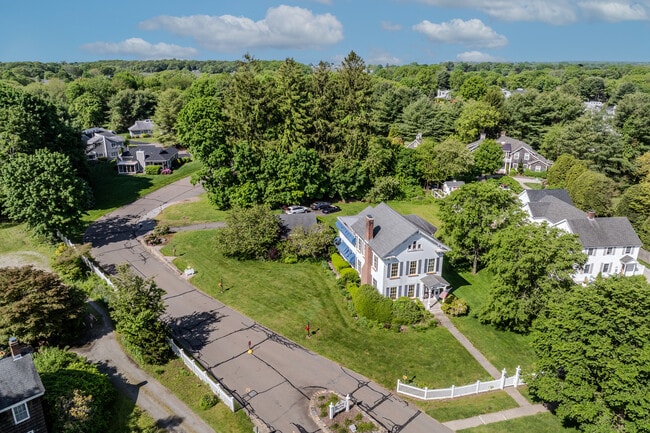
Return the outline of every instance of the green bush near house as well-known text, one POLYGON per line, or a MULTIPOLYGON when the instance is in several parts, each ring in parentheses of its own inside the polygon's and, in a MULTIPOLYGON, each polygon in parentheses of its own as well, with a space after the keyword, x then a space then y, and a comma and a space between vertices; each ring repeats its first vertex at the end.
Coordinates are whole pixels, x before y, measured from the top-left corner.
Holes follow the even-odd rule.
POLYGON ((355 309, 359 316, 363 317, 369 320, 384 324, 390 324, 392 321, 392 315, 393 301, 383 296, 377 292, 377 289, 370 285, 364 284, 359 287, 358 291, 352 296, 352 300, 355 309))
POLYGON ((160 173, 161 167, 157 165, 150 165, 145 167, 145 174, 148 175, 157 175, 160 173))
POLYGON ((467 302, 463 299, 458 298, 453 295, 449 295, 441 305, 442 311, 449 315, 455 317, 468 315, 469 311, 469 306, 467 302))
POLYGON ((339 254, 334 252, 331 256, 331 260, 332 264, 337 272, 338 273, 340 273, 342 269, 349 268, 351 267, 349 263, 339 254))
POLYGON ((409 297, 400 297, 392 303, 392 323, 398 325, 410 325, 418 323, 424 319, 426 312, 424 307, 420 301, 408 298, 409 297))
POLYGON ((348 284, 353 283, 358 285, 360 281, 359 276, 355 269, 350 267, 340 269, 339 273, 339 277, 337 281, 340 287, 345 288, 348 284))

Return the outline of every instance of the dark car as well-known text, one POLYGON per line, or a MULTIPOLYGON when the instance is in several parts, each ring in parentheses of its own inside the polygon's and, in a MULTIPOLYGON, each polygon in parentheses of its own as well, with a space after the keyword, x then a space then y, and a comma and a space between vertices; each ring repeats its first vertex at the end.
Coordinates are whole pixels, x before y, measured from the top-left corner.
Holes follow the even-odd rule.
POLYGON ((310 206, 312 210, 319 210, 327 206, 331 206, 331 203, 322 201, 318 201, 311 204, 311 206, 310 206))
POLYGON ((319 209, 324 213, 322 214, 329 214, 331 213, 340 211, 340 209, 338 206, 332 205, 328 205, 319 209))

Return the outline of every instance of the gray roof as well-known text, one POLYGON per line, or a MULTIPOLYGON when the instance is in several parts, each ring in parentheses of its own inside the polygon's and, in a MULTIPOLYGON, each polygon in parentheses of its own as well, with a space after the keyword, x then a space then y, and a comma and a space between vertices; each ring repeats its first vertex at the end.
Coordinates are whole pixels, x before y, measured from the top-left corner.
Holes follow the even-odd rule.
POLYGON ((154 124, 151 120, 147 119, 145 120, 139 120, 135 122, 132 126, 127 129, 130 131, 140 131, 151 130, 154 128, 154 124))
POLYGON ((122 136, 116 135, 109 131, 105 131, 107 132, 95 133, 89 140, 88 138, 87 144, 91 145, 93 144, 102 143, 106 141, 124 144, 125 140, 122 136))
POLYGON ((452 188, 457 187, 457 188, 462 186, 466 184, 465 183, 464 181, 447 181, 443 183, 443 185, 447 185, 447 187, 452 188))
POLYGON ((302 227, 306 230, 308 230, 313 226, 317 224, 317 220, 315 214, 310 212, 295 214, 279 214, 277 215, 285 229, 289 232, 298 227, 302 227))
POLYGON ((451 284, 445 280, 445 279, 438 275, 427 275, 420 280, 424 285, 430 288, 443 287, 447 287, 451 284))
POLYGON ((13 406, 27 400, 43 395, 45 389, 34 365, 31 354, 27 354, 18 359, 14 359, 10 356, 0 360, 0 412, 7 410, 13 406))
POLYGON ((586 218, 586 213, 558 198, 549 194, 548 196, 542 196, 540 201, 531 201, 528 205, 532 218, 543 218, 554 224, 566 219, 575 219, 586 218))
POLYGON ((341 217, 340 220, 347 225, 361 238, 365 239, 366 216, 371 216, 374 220, 374 236, 368 243, 374 252, 382 258, 388 256, 397 247, 414 235, 419 233, 446 250, 449 249, 433 237, 437 228, 416 215, 403 216, 384 203, 381 203, 375 207, 369 206, 357 215, 352 217, 341 217))
POLYGON ((155 145, 141 145, 136 147, 131 147, 122 153, 122 160, 127 161, 131 160, 136 161, 136 152, 140 151, 144 152, 146 163, 167 162, 174 160, 178 156, 178 151, 174 146, 166 147, 167 148, 155 145))
POLYGON ((567 189, 542 189, 540 190, 525 190, 530 202, 535 202, 540 201, 549 196, 554 197, 565 202, 574 207, 574 204, 568 193, 567 189))
POLYGON ((582 246, 586 248, 592 247, 596 248, 601 247, 631 246, 636 247, 643 245, 627 217, 609 217, 588 219, 588 217, 577 219, 571 219, 567 220, 572 232, 578 234, 582 246))
MULTIPOLYGON (((528 144, 520 140, 502 134, 502 135, 494 140, 500 145, 504 151, 514 153, 523 149, 532 155, 534 159, 528 161, 528 164, 537 160, 548 166, 552 165, 554 163, 540 155, 528 144)), ((480 139, 469 144, 467 146, 470 151, 474 152, 486 138, 482 136, 480 139)))

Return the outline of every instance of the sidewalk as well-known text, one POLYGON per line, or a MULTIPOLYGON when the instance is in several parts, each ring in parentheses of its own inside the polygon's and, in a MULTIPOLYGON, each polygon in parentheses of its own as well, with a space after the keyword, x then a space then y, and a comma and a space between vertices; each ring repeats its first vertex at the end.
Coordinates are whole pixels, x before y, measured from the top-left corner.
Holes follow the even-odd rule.
POLYGON ((486 414, 464 419, 451 421, 443 423, 446 426, 455 431, 476 427, 481 425, 504 421, 516 418, 528 416, 548 411, 543 405, 539 404, 533 405, 529 404, 529 405, 502 411, 493 413, 486 414))
MULTIPOLYGON (((485 356, 456 328, 447 316, 442 310, 439 302, 436 302, 430 310, 439 323, 448 330, 494 379, 499 379, 501 376, 501 372, 489 362, 485 356)), ((509 387, 504 389, 517 403, 521 409, 533 406, 516 388, 509 387)), ((524 410, 520 416, 527 416, 524 410)), ((496 422, 503 419, 496 419, 489 422, 496 422)), ((488 415, 482 415, 485 420, 488 415)))

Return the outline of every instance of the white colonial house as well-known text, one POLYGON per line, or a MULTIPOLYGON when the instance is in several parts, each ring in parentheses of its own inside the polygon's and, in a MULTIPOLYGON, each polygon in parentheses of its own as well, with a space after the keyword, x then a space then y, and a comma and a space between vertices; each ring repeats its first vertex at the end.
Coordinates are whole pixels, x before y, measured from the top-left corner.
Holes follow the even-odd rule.
POLYGON ((337 219, 338 236, 335 242, 340 253, 359 273, 362 284, 370 284, 376 288, 380 294, 395 299, 402 296, 424 300, 426 305, 430 305, 430 298, 436 299, 450 285, 442 276, 444 254, 450 249, 434 237, 437 228, 416 215, 401 215, 386 204, 382 203, 375 207, 369 206, 356 216, 342 216, 337 219))
POLYGON ((600 274, 605 277, 616 274, 630 276, 643 274, 644 267, 638 263, 638 256, 642 243, 629 221, 626 217, 596 217, 594 212, 583 212, 575 207, 566 190, 562 189, 552 189, 548 190, 525 190, 519 196, 523 208, 531 222, 541 223, 546 222, 549 226, 556 227, 570 233, 577 234, 584 252, 588 257, 587 263, 574 274, 574 282, 583 283, 593 280, 600 274))

